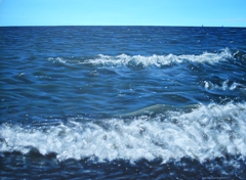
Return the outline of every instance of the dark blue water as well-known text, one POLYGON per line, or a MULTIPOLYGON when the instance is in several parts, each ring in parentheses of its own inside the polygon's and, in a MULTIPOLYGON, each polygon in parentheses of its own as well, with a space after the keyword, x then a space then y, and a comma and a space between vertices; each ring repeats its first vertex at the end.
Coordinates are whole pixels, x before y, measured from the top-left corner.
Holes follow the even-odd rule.
POLYGON ((0 92, 0 178, 5 179, 174 179, 245 179, 246 163, 246 28, 170 27, 6 27, 0 29, 0 92))

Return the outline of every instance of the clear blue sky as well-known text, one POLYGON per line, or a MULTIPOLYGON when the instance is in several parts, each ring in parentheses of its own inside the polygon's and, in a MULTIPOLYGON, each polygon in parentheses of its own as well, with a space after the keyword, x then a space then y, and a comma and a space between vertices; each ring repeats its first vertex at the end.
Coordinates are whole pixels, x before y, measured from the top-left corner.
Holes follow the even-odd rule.
POLYGON ((39 25, 146 25, 181 26, 234 26, 246 27, 246 0, 0 0, 0 26, 16 26, 39 25))

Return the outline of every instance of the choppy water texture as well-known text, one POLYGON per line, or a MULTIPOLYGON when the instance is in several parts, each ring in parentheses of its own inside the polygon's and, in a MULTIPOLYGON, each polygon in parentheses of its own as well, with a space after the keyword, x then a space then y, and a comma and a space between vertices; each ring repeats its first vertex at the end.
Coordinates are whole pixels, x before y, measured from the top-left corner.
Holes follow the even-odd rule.
POLYGON ((210 179, 245 179, 246 165, 246 28, 170 27, 12 27, 0 28, 1 92, 0 97, 0 175, 1 179, 82 179, 210 179))

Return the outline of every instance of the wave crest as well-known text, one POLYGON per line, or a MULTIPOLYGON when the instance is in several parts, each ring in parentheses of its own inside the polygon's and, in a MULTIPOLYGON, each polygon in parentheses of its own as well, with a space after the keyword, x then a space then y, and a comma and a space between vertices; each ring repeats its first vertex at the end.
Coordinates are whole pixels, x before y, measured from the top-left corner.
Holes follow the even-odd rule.
POLYGON ((200 55, 176 55, 172 54, 166 55, 161 55, 143 56, 139 55, 131 56, 124 54, 117 56, 108 56, 100 54, 98 58, 86 60, 80 64, 89 64, 103 66, 139 66, 144 67, 153 66, 160 67, 168 65, 177 64, 185 62, 202 63, 211 63, 209 64, 217 63, 221 61, 225 61, 229 59, 233 58, 233 56, 230 51, 229 49, 224 49, 222 52, 218 53, 210 53, 206 52, 200 55))
POLYGON ((96 57, 95 58, 79 60, 78 58, 77 60, 71 59, 65 59, 60 57, 54 58, 50 57, 48 60, 53 62, 54 63, 56 62, 64 64, 69 63, 67 64, 72 64, 77 63, 81 65, 88 65, 108 67, 120 67, 124 66, 129 67, 150 67, 152 66, 160 68, 161 67, 176 64, 185 63, 207 63, 212 64, 217 63, 222 61, 226 61, 233 58, 233 55, 228 48, 227 48, 218 53, 213 53, 205 52, 199 55, 191 55, 187 54, 181 55, 176 55, 172 54, 166 55, 156 55, 148 56, 136 55, 132 56, 124 54, 123 54, 116 56, 111 56, 100 54, 96 57))
POLYGON ((70 158, 79 159, 86 157, 97 157, 99 161, 122 159, 129 160, 132 162, 142 158, 149 160, 160 158, 165 162, 174 159, 179 160, 184 157, 189 157, 203 162, 208 159, 213 159, 219 157, 224 157, 226 154, 246 156, 246 104, 239 104, 229 103, 225 105, 211 104, 207 106, 202 105, 198 108, 189 113, 173 112, 169 112, 168 116, 159 115, 154 118, 143 116, 138 117, 129 121, 115 118, 91 122, 80 122, 72 120, 67 124, 62 124, 54 126, 42 128, 38 128, 32 127, 28 129, 19 126, 1 125, 0 128, 1 139, 0 144, 0 152, 8 152, 19 151, 23 153, 28 153, 31 149, 35 148, 42 154, 56 153, 59 160, 65 160, 70 158))

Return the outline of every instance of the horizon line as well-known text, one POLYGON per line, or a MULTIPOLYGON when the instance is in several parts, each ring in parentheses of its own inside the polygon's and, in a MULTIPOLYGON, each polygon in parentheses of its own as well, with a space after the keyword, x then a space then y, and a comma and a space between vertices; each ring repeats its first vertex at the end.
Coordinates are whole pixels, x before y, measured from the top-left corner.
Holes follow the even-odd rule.
POLYGON ((0 29, 2 27, 84 27, 82 26, 87 27, 125 27, 123 26, 128 27, 195 27, 212 28, 246 28, 246 26, 227 26, 223 25, 219 26, 213 26, 199 25, 201 26, 193 25, 0 25, 0 29))

